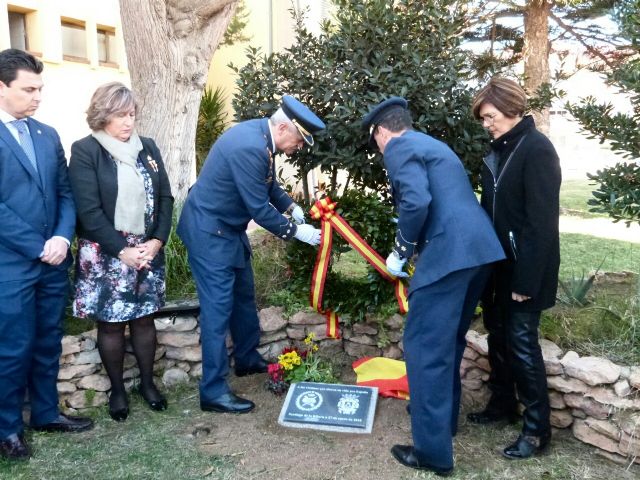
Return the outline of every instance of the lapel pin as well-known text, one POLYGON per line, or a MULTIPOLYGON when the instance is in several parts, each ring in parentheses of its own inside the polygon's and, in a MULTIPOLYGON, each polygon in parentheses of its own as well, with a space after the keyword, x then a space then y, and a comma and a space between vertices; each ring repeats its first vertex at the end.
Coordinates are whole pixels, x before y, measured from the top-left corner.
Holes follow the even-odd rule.
POLYGON ((155 160, 149 155, 148 154, 147 159, 149 164, 155 173, 159 172, 158 171, 158 166, 155 160))

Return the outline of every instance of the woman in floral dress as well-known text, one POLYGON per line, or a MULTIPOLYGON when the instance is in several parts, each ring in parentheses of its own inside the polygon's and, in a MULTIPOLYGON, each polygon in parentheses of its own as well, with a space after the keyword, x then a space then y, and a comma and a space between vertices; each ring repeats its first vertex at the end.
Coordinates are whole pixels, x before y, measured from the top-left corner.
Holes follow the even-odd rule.
POLYGON ((125 347, 125 327, 129 325, 131 342, 140 372, 139 392, 153 410, 166 410, 167 402, 154 384, 153 367, 156 344, 154 313, 164 304, 165 292, 164 247, 171 228, 173 201, 169 181, 157 146, 152 139, 138 136, 134 128, 138 106, 131 91, 121 83, 113 82, 99 87, 94 94, 87 112, 87 120, 92 134, 72 144, 69 174, 77 209, 78 256, 76 266, 74 316, 96 319, 98 327, 98 350, 111 383, 109 413, 114 420, 123 421, 128 417, 128 401, 124 385, 123 370, 125 347))

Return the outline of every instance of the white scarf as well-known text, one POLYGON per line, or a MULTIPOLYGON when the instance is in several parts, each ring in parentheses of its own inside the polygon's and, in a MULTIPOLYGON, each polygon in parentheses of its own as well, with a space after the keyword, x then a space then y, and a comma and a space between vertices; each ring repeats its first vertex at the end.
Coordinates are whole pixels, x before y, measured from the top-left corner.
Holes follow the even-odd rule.
POLYGON ((137 158, 143 146, 139 137, 135 132, 126 142, 121 141, 102 130, 92 132, 92 135, 100 144, 116 161, 117 171, 118 193, 115 206, 114 225, 116 230, 129 233, 141 235, 145 233, 144 217, 146 204, 146 194, 144 186, 144 180, 137 168, 137 158))

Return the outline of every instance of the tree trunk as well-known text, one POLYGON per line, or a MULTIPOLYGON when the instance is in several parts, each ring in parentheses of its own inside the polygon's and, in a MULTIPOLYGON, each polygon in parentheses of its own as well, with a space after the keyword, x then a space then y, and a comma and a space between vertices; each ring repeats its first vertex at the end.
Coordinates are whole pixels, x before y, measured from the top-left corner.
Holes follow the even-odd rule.
POLYGON ((128 64, 131 75, 132 87, 140 107, 136 128, 141 135, 152 137, 157 143, 163 156, 176 200, 181 202, 185 197, 191 182, 195 159, 195 136, 200 102, 213 54, 223 36, 235 10, 238 0, 119 0, 128 64))
MULTIPOLYGON (((549 55, 549 33, 548 20, 551 8, 551 2, 546 0, 530 0, 527 5, 524 23, 524 46, 523 53, 524 59, 525 89, 529 95, 533 95, 541 84, 550 82, 549 55)), ((546 108, 540 112, 532 112, 537 126, 545 135, 549 135, 549 109, 546 108)))

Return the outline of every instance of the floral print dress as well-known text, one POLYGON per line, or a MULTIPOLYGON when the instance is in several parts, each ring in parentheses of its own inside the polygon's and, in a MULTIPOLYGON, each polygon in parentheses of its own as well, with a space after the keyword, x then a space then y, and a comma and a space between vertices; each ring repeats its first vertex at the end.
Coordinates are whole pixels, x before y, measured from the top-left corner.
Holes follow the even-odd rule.
MULTIPOLYGON (((78 237, 78 249, 76 266, 75 293, 73 304, 73 315, 82 318, 91 318, 98 321, 111 322, 123 322, 153 314, 164 304, 165 294, 165 282, 164 249, 160 250, 148 268, 137 270, 126 265, 121 260, 101 251, 101 244, 78 237)), ((137 167, 143 178, 146 195, 145 218, 145 228, 152 223, 154 213, 153 188, 151 178, 139 157, 137 167)), ((134 246, 147 240, 144 235, 138 235, 121 232, 130 247, 134 246)))

